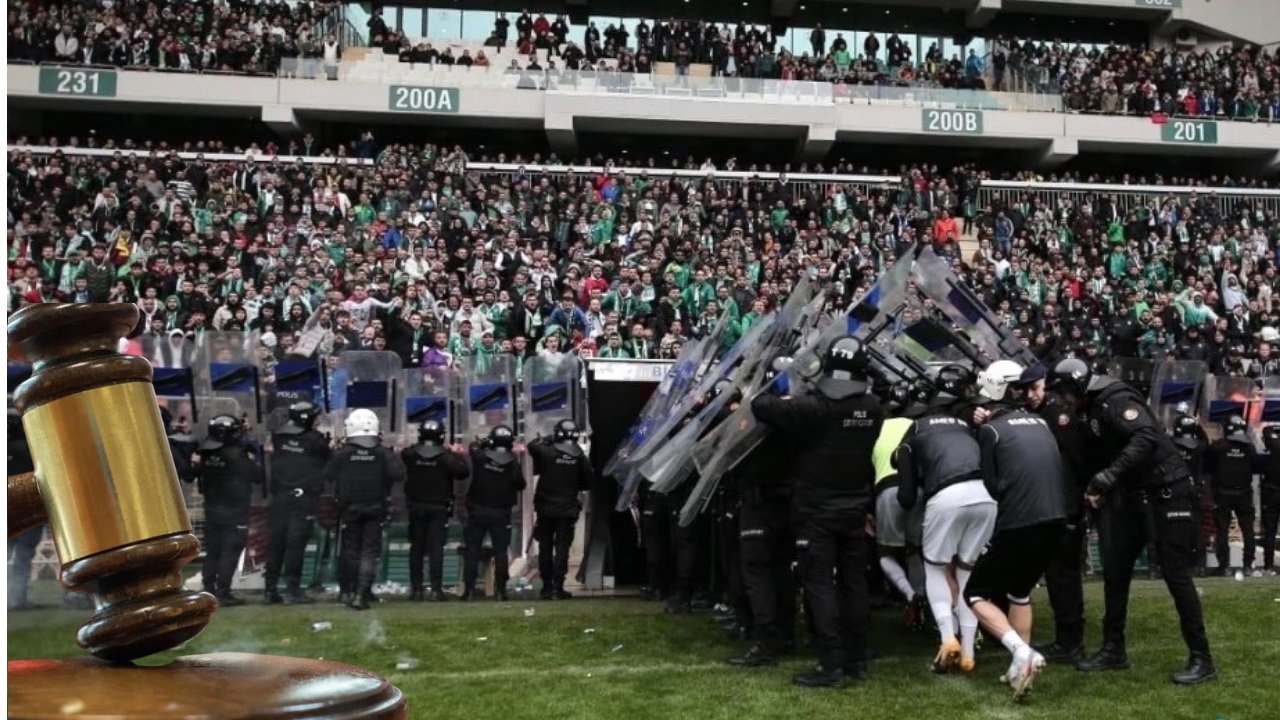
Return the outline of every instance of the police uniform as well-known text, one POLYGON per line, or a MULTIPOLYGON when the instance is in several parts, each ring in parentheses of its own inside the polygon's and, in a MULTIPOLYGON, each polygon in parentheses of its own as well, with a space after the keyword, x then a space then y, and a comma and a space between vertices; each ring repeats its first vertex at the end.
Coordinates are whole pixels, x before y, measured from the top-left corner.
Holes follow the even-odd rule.
POLYGON ((756 397, 750 407, 755 418, 787 437, 798 452, 792 514, 797 526, 797 547, 808 608, 812 621, 820 661, 814 672, 794 677, 798 685, 838 686, 846 682, 846 672, 858 678, 865 677, 870 604, 866 580, 869 546, 865 525, 873 504, 874 468, 870 458, 885 414, 879 400, 867 392, 859 342, 848 337, 834 342, 825 359, 827 376, 818 381, 813 391, 787 400, 767 393, 756 397))
POLYGON ((674 557, 673 536, 670 526, 671 509, 667 495, 653 491, 649 482, 644 482, 640 490, 641 526, 642 543, 645 551, 647 584, 644 595, 650 600, 665 600, 672 590, 673 578, 671 571, 674 557))
POLYGON ((304 553, 311 536, 316 504, 323 490, 323 472, 331 454, 328 438, 314 429, 291 429, 273 434, 272 440, 273 453, 270 458, 270 481, 271 500, 268 512, 268 551, 265 572, 265 591, 270 602, 280 602, 277 586, 282 570, 290 602, 305 602, 309 600, 300 587, 304 553))
MULTIPOLYGON (((42 539, 45 525, 41 525, 10 538, 9 544, 8 610, 22 609, 29 606, 27 589, 29 584, 31 566, 37 547, 42 539)), ((34 471, 33 461, 21 421, 14 410, 10 410, 8 422, 7 457, 7 469, 10 475, 14 475, 34 471)))
POLYGON ((1127 668, 1129 664, 1125 647, 1125 626, 1134 563, 1144 547, 1149 532, 1153 534, 1161 557, 1164 580, 1180 618, 1181 634, 1191 653, 1187 667, 1173 676, 1175 683, 1196 683, 1216 676, 1205 629, 1200 601, 1192 578, 1198 519, 1198 497, 1193 477, 1172 441, 1146 405, 1142 396, 1128 384, 1105 376, 1092 378, 1084 365, 1064 367, 1080 361, 1065 360, 1053 372, 1063 384, 1069 376, 1084 400, 1088 429, 1086 451, 1096 472, 1088 485, 1090 494, 1103 496, 1098 528, 1102 545, 1105 605, 1103 647, 1096 655, 1077 664, 1077 668, 1086 671, 1127 668))
POLYGON ((964 590, 965 601, 971 605, 979 601, 994 601, 1006 597, 1012 605, 1029 605, 1031 592, 1049 564, 1052 555, 1043 550, 1060 546, 1067 519, 1066 489, 1071 483, 1066 465, 1059 452, 1055 452, 1052 432, 1044 419, 1025 410, 1006 405, 997 405, 985 424, 978 431, 983 481, 998 507, 995 531, 987 548, 977 561, 964 590))
POLYGON ((797 458, 792 442, 783 433, 770 433, 739 464, 739 485, 742 499, 738 520, 738 532, 742 582, 749 606, 754 644, 744 655, 728 660, 731 664, 749 666, 773 664, 778 653, 794 642, 794 628, 796 612, 796 588, 791 567, 795 557, 795 536, 790 520, 790 505, 793 493, 793 466, 797 458))
POLYGON ((404 464, 391 449, 379 445, 376 437, 348 437, 347 443, 334 452, 323 471, 324 485, 334 487, 340 513, 342 542, 340 552, 341 573, 350 584, 351 606, 356 609, 367 609, 372 598, 372 586, 378 570, 382 544, 382 531, 387 518, 390 492, 395 483, 404 481, 406 474, 404 464))
POLYGON ((1073 411, 1054 393, 1048 392, 1042 405, 1034 410, 1045 422, 1052 433, 1067 474, 1063 487, 1063 501, 1066 518, 1059 541, 1050 556, 1044 575, 1050 606, 1053 612, 1055 632, 1053 643, 1040 650, 1050 662, 1074 662, 1082 658, 1085 626, 1083 583, 1083 561, 1086 527, 1083 498, 1090 474, 1084 459, 1084 451, 1081 440, 1081 423, 1073 411))
POLYGON ((474 599, 483 540, 487 535, 490 540, 493 553, 495 592, 498 599, 505 600, 508 575, 508 554, 511 537, 511 514, 519 492, 525 489, 526 482, 517 457, 510 449, 477 441, 470 446, 471 480, 467 495, 467 518, 464 530, 465 556, 464 581, 464 598, 474 599))
POLYGON ((1195 552, 1195 568, 1198 575, 1204 575, 1207 558, 1207 534, 1205 518, 1214 523, 1214 516, 1211 494, 1206 492, 1206 458, 1209 442, 1206 432, 1192 416, 1182 415, 1175 422, 1173 437, 1174 443, 1191 473, 1198 497, 1196 519, 1197 528, 1195 552))
POLYGON ((1230 566, 1229 532, 1232 516, 1238 521, 1243 541, 1243 570, 1250 572, 1255 555, 1253 487, 1253 474, 1262 466, 1253 445, 1248 437, 1242 434, 1237 437, 1229 437, 1212 442, 1205 456, 1207 469, 1210 475, 1215 509, 1215 553, 1219 570, 1225 574, 1230 566))
POLYGON ((565 599, 571 596, 564 590, 564 583, 568 570, 568 558, 575 534, 575 526, 582 509, 580 494, 590 489, 593 474, 589 460, 579 444, 570 438, 553 442, 540 439, 530 443, 528 447, 537 481, 534 497, 535 521, 535 538, 539 544, 539 569, 543 584, 541 595, 545 598, 555 597, 565 599))
POLYGON ((405 493, 409 519, 411 599, 424 599, 423 570, 424 558, 430 562, 429 577, 433 599, 443 600, 443 559, 449 518, 453 513, 456 482, 465 479, 469 473, 465 458, 437 442, 421 442, 404 450, 401 455, 407 474, 405 493))
POLYGON ((198 472, 199 488, 205 499, 204 560, 202 571, 204 590, 215 594, 224 605, 243 602, 231 595, 231 583, 241 554, 246 546, 251 498, 254 486, 261 486, 263 481, 262 469, 253 459, 250 449, 235 442, 222 443, 210 439, 201 445, 201 461, 198 472))
POLYGON ((1280 525, 1280 426, 1268 426, 1263 433, 1263 439, 1267 452, 1264 463, 1261 485, 1261 520, 1263 531, 1262 544, 1264 568, 1268 573, 1275 573, 1275 555, 1278 525, 1280 525))

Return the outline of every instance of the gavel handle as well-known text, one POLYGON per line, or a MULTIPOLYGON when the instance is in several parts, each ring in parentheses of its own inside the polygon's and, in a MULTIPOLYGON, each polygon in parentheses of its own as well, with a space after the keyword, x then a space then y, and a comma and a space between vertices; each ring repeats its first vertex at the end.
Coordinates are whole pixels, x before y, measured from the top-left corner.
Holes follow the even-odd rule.
POLYGON ((34 472, 8 476, 8 537, 12 538, 26 531, 44 524, 49 520, 40 496, 34 472))

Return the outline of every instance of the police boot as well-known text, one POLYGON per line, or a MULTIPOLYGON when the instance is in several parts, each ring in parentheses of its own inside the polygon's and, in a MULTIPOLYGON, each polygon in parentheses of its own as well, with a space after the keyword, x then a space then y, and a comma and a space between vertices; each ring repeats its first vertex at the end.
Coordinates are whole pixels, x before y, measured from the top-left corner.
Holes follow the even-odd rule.
POLYGON ((551 600, 555 599, 555 589, 550 583, 542 585, 539 595, 540 599, 545 600, 551 600))
POLYGON ((819 663, 812 671, 794 676, 793 680, 796 685, 807 687, 828 687, 835 688, 844 687, 849 681, 842 668, 819 663))
POLYGON ((235 596, 228 591, 217 596, 220 607, 231 607, 240 606, 245 604, 244 600, 235 596))
POLYGON ((285 599, 288 604, 311 604, 316 601, 309 596, 298 586, 294 586, 289 588, 285 599))
POLYGON ((425 595, 424 590, 420 587, 414 587, 409 594, 409 600, 415 602, 421 602, 425 600, 425 595))
POLYGON ((1075 665, 1084 660, 1084 649, 1081 645, 1068 646, 1057 641, 1045 646, 1035 646, 1035 650, 1045 657, 1046 661, 1050 663, 1075 665))
POLYGON ((338 604, 345 605, 349 604, 353 600, 353 595, 348 591, 340 591, 337 597, 336 601, 338 604))
POLYGON ((674 595, 668 601, 664 612, 670 614, 687 614, 691 612, 691 603, 689 597, 685 595, 674 595))
POLYGON ((863 660, 846 663, 843 669, 846 677, 850 680, 859 681, 869 679, 869 666, 868 662, 863 660))
POLYGON ((753 667, 772 666, 777 664, 777 660, 775 654, 760 644, 754 644, 742 655, 730 658, 726 660, 728 664, 741 667, 753 667))
POLYGON ((359 611, 368 610, 371 606, 367 596, 361 595, 351 601, 348 605, 351 609, 359 611))
POLYGON ((284 599, 275 588, 269 588, 264 591, 265 603, 274 605, 283 603, 284 599))
POLYGON ((474 588, 467 587, 464 590, 460 597, 461 600, 467 602, 472 602, 478 600, 479 596, 474 588))
POLYGON ((1106 670, 1127 670, 1130 666, 1126 651, 1117 645, 1104 644, 1100 650, 1091 657, 1080 661, 1076 665, 1077 670, 1084 672, 1090 672, 1106 670))
POLYGON ((431 600, 438 602, 444 602, 448 600, 448 596, 438 587, 434 587, 431 592, 431 600))
POLYGON ((508 596, 507 591, 503 588, 495 591, 495 600, 499 602, 508 602, 508 596))
POLYGON ((564 589, 562 582, 556 582, 554 590, 554 595, 557 600, 565 600, 572 599, 573 595, 564 589))
POLYGON ((1192 685, 1215 679, 1218 675, 1212 659, 1208 654, 1200 653, 1192 653, 1184 669, 1172 674, 1171 679, 1175 684, 1192 685))

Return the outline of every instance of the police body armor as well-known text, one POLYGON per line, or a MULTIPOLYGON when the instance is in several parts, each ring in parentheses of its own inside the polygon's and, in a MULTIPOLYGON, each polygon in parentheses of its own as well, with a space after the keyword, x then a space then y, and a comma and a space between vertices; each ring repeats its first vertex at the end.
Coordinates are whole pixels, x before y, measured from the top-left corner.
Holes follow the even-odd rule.
POLYGON ((1256 454, 1253 446, 1247 438, 1229 438, 1216 441, 1209 448, 1213 470, 1211 482, 1214 494, 1218 496, 1237 496, 1249 493, 1252 488, 1252 475, 1256 466, 1256 454))
POLYGON ((1143 397, 1131 386, 1112 378, 1095 378, 1099 385, 1089 391, 1089 444, 1093 472, 1104 469, 1121 459, 1124 452, 1135 453, 1139 448, 1130 447, 1130 437, 1139 432, 1146 434, 1151 441, 1145 457, 1133 457, 1126 460, 1131 466, 1117 482, 1123 493, 1158 489, 1182 479, 1191 479, 1191 474, 1173 441, 1152 414, 1143 397), (1098 419, 1102 414, 1112 418, 1111 427, 1104 426, 1098 419))
POLYGON ((387 465, 393 458, 389 449, 379 445, 368 448, 348 443, 336 452, 333 459, 337 466, 337 499, 340 507, 386 507, 390 489, 387 485, 389 475, 387 465))
POLYGON ((500 447, 482 447, 472 446, 473 476, 467 499, 469 512, 483 514, 509 513, 516 502, 518 492, 524 489, 525 481, 516 455, 510 450, 500 447))
POLYGON ((802 514, 831 512, 868 511, 873 500, 874 472, 869 459, 884 415, 878 400, 867 392, 865 383, 823 377, 817 382, 815 395, 826 407, 828 419, 836 428, 825 433, 821 441, 808 452, 801 454, 799 473, 804 482, 796 487, 794 505, 802 514), (831 472, 837 467, 843 472, 831 472))
POLYGON ((454 499, 454 481, 467 476, 466 462, 443 445, 423 442, 411 447, 401 455, 407 471, 407 479, 405 487, 405 497, 410 506, 420 506, 427 509, 438 509, 451 510, 454 499))
POLYGON ((215 449, 207 450, 202 456, 202 465, 200 473, 200 490, 205 498, 206 512, 234 513, 238 517, 247 517, 252 497, 252 488, 259 478, 259 468, 249 457, 247 448, 239 445, 223 445, 215 449))
POLYGON ((323 488, 322 474, 330 453, 327 440, 323 434, 314 430, 309 430, 299 433, 273 435, 272 442, 274 449, 271 459, 271 471, 272 495, 285 494, 295 496, 318 496, 323 488))
POLYGON ((584 452, 576 442, 561 441, 553 443, 536 442, 529 445, 539 477, 534 500, 534 508, 539 515, 549 518, 576 518, 581 511, 579 493, 590 488, 591 469, 584 452))
POLYGON ((1091 474, 1084 452, 1085 423, 1054 393, 1048 393, 1044 403, 1036 412, 1046 423, 1052 432, 1057 443, 1068 474, 1065 491, 1066 495, 1066 509, 1070 517, 1078 516, 1083 510, 1083 499, 1091 474))

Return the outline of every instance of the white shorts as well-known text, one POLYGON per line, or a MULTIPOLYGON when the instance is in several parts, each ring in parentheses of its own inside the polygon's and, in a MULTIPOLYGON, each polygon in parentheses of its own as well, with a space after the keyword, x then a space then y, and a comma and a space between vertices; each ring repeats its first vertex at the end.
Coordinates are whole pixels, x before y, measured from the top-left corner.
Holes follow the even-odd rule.
POLYGON ((923 504, 918 503, 910 510, 903 509, 898 500, 898 487, 883 490, 877 497, 875 510, 876 526, 876 543, 882 547, 899 548, 907 546, 919 547, 921 543, 924 508, 923 504))
POLYGON ((998 506, 979 479, 955 484, 947 487, 929 499, 925 509, 923 525, 923 555, 926 562, 939 565, 950 563, 954 557, 962 564, 971 567, 978 559, 994 531, 998 506))

